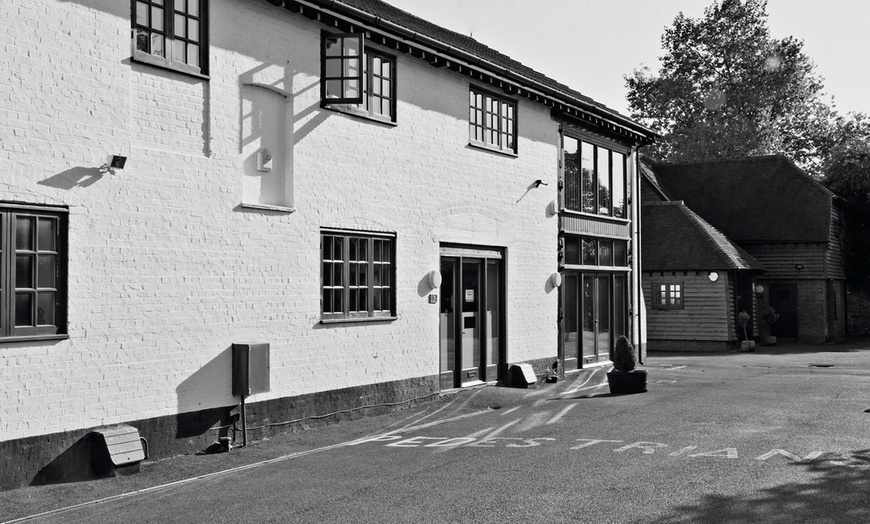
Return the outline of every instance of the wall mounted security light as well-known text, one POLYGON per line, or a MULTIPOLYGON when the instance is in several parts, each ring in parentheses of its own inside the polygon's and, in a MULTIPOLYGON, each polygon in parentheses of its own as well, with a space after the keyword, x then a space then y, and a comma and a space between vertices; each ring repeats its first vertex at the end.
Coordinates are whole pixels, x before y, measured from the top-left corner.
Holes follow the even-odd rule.
POLYGON ((536 189, 542 185, 546 186, 549 184, 545 182, 544 182, 540 179, 533 181, 533 184, 536 189))
POLYGON ((719 277, 719 274, 716 272, 714 271, 709 273, 708 277, 711 282, 715 282, 718 281, 719 277))
POLYGON ((555 272, 551 274, 550 279, 550 284, 551 284, 553 288, 557 288, 561 285, 562 281, 562 277, 560 273, 559 272, 555 272))
POLYGON ((99 168, 101 172, 109 172, 113 174, 115 170, 123 170, 125 166, 127 160, 127 156, 117 155, 108 155, 106 162, 99 168))
POLYGON ((436 270, 428 272, 427 278, 427 282, 431 290, 435 290, 435 289, 439 288, 442 282, 442 276, 440 272, 436 270))
POLYGON ((759 284, 757 284, 754 288, 756 294, 761 295, 764 293, 765 289, 763 285, 759 284))

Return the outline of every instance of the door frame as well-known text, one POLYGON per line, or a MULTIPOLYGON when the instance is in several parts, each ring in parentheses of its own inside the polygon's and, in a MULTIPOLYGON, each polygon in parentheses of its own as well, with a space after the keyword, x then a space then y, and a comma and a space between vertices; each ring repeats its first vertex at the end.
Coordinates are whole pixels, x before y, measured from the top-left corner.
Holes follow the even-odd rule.
MULTIPOLYGON (((447 352, 453 351, 454 370, 450 371, 441 371, 444 363, 439 361, 439 372, 441 389, 454 389, 483 382, 494 382, 505 379, 507 370, 506 353, 507 326, 506 267, 503 248, 442 244, 439 259, 439 271, 445 263, 453 264, 452 301, 452 329, 445 329, 443 322, 444 293, 439 287, 439 319, 441 336, 439 338, 439 360, 444 352, 443 345, 447 344, 447 352), (463 276, 463 266, 468 263, 475 263, 479 271, 478 294, 478 353, 477 380, 465 380, 462 367, 463 339, 461 332, 463 312, 458 302, 463 296, 462 282, 463 276), (488 335, 490 326, 486 313, 490 293, 488 276, 491 264, 497 264, 499 272, 496 284, 498 314, 491 321, 498 324, 498 348, 491 348, 497 359, 496 364, 487 365, 486 358, 490 343, 488 335), (453 341, 443 339, 451 336, 453 341)), ((445 280, 441 283, 441 289, 449 283, 445 280)))
MULTIPOLYGON (((559 293, 559 344, 558 348, 560 364, 565 372, 584 368, 589 365, 594 365, 612 360, 612 354, 616 339, 619 335, 616 331, 616 318, 618 314, 622 316, 623 335, 628 336, 629 314, 628 308, 629 304, 629 272, 617 271, 604 271, 573 269, 564 269, 562 277, 563 285, 559 293), (584 305, 584 280, 587 276, 595 280, 592 302, 594 310, 598 311, 599 301, 599 294, 598 278, 607 277, 609 290, 608 303, 609 317, 610 346, 605 356, 598 351, 593 356, 583 356, 583 322, 585 310, 584 305), (577 289, 575 295, 576 304, 577 348, 577 358, 566 359, 565 335, 568 318, 565 314, 568 289, 566 284, 569 277, 575 277, 577 289), (617 302, 615 280, 618 276, 623 276, 622 303, 625 307, 623 312, 616 312, 617 302), (576 367, 568 367, 572 362, 576 362, 576 367)), ((593 335, 594 343, 597 347, 599 333, 596 325, 593 335)))

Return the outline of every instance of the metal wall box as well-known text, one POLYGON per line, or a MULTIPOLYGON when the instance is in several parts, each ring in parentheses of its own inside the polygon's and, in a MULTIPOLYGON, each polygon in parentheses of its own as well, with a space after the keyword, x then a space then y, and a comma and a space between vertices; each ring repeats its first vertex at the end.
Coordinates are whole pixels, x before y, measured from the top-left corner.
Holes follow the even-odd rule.
POLYGON ((125 425, 97 429, 93 432, 103 439, 108 456, 108 463, 104 460, 98 460, 101 464, 97 469, 105 473, 115 470, 122 473, 138 471, 138 466, 146 457, 138 430, 134 427, 125 425), (120 469, 131 465, 135 465, 135 468, 120 469))
POLYGON ((233 359, 232 366, 232 392, 234 396, 247 396, 258 393, 270 391, 270 343, 233 343, 232 348, 233 359))

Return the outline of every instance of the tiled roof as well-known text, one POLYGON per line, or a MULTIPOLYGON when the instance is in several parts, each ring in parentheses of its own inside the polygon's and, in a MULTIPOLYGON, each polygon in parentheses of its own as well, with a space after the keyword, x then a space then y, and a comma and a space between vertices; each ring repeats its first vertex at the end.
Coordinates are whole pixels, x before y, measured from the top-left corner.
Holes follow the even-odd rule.
POLYGON ((829 238, 833 193, 804 172, 783 155, 770 155, 737 160, 697 163, 654 165, 655 177, 664 193, 674 199, 680 199, 705 220, 736 242, 826 242, 829 238))
POLYGON ((641 206, 642 250, 642 271, 678 270, 752 270, 763 271, 764 267, 744 250, 732 242, 722 233, 702 219, 681 201, 645 203, 641 206))

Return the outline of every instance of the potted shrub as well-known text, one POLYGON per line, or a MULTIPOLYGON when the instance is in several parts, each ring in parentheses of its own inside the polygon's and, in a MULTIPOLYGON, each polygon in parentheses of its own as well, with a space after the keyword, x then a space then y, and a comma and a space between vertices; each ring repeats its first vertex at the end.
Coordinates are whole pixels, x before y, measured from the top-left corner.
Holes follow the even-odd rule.
POLYGON ((647 391, 647 370, 635 370, 637 363, 637 357, 635 349, 625 336, 621 336, 617 339, 614 351, 614 367, 612 371, 606 374, 611 394, 617 395, 639 393, 647 391))
POLYGON ((744 339, 741 343, 741 350, 744 351, 750 352, 755 350, 755 341, 749 339, 746 329, 749 321, 750 317, 748 313, 744 311, 740 311, 738 317, 738 321, 741 326, 743 331, 744 339))
POLYGON ((764 304, 761 310, 761 317, 760 332, 762 344, 769 346, 775 346, 777 342, 776 337, 770 334, 772 326, 779 318, 779 314, 768 304, 764 304))

